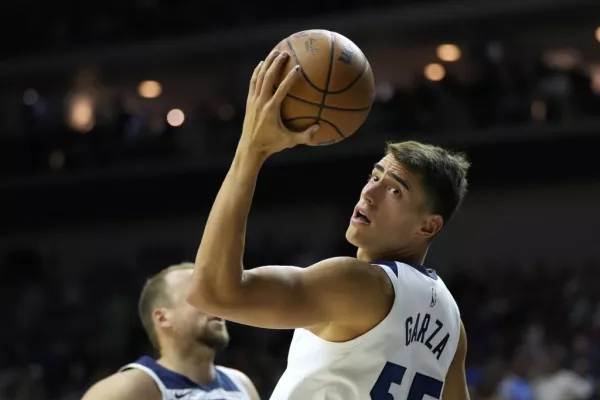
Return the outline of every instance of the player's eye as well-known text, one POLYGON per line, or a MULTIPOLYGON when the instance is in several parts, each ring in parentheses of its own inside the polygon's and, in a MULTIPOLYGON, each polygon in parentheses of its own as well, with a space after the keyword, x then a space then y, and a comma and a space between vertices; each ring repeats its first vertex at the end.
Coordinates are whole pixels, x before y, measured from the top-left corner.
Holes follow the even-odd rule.
POLYGON ((379 181, 379 177, 373 174, 370 174, 368 178, 369 182, 370 181, 376 182, 379 181))
POLYGON ((396 196, 400 196, 401 195, 401 191, 398 189, 394 188, 390 188, 390 192, 394 195, 396 196))

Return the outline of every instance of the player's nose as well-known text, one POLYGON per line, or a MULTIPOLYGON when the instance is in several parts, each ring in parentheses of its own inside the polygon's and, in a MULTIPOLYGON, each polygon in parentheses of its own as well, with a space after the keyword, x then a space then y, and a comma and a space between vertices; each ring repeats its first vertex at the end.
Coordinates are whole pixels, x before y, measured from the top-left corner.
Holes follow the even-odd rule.
POLYGON ((375 184, 370 184, 366 186, 365 187, 361 194, 361 196, 365 202, 369 203, 370 204, 375 204, 377 195, 376 193, 377 189, 377 185, 375 184))

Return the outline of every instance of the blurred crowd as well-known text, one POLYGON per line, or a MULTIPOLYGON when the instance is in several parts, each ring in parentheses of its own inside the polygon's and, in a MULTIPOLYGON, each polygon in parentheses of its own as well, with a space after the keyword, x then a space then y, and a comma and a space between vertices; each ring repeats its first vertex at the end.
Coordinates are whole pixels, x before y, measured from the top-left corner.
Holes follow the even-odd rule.
MULTIPOLYGON (((557 63, 543 57, 525 56, 509 45, 501 42, 488 42, 470 50, 469 68, 475 72, 470 80, 460 79, 450 66, 441 80, 430 80, 419 70, 410 85, 401 87, 394 83, 379 82, 375 104, 363 128, 371 139, 383 140, 408 134, 423 133, 451 136, 454 132, 529 126, 547 126, 595 118, 600 107, 600 98, 594 90, 596 81, 579 64, 557 63)), ((123 93, 116 92, 103 101, 104 111, 97 116, 95 126, 85 134, 78 133, 64 121, 64 112, 50 117, 46 109, 54 107, 37 93, 25 94, 31 98, 21 105, 22 131, 19 135, 0 136, 0 176, 48 171, 70 171, 148 160, 179 160, 230 156, 238 139, 244 111, 245 90, 236 90, 228 96, 216 96, 212 104, 197 103, 193 109, 186 109, 185 123, 178 128, 167 124, 167 111, 149 116, 140 114, 123 93)))
MULTIPOLYGON (((18 17, 21 28, 18 36, 6 42, 0 60, 21 55, 25 52, 40 51, 56 51, 84 48, 90 45, 108 45, 136 40, 140 41, 155 38, 167 38, 187 34, 197 34, 272 23, 279 19, 290 20, 314 17, 315 14, 326 15, 347 14, 383 6, 396 6, 406 4, 419 3, 415 0, 375 0, 368 2, 356 0, 332 0, 325 2, 305 0, 300 7, 293 3, 277 2, 270 0, 262 0, 251 3, 237 3, 233 7, 231 3, 221 2, 197 2, 190 0, 127 0, 116 2, 103 2, 95 1, 84 4, 59 1, 54 3, 36 2, 36 13, 31 13, 27 6, 16 3, 7 6, 6 15, 18 17)), ((427 0, 432 3, 441 0, 427 0)))
MULTIPOLYGON (((541 262, 537 265, 474 265, 454 269, 442 275, 459 303, 469 340, 468 378, 473 400, 584 400, 599 399, 600 357, 600 296, 594 283, 600 281, 600 260, 594 260, 585 265, 557 265, 541 262)), ((136 314, 137 297, 145 278, 169 263, 156 258, 149 266, 134 268, 124 262, 113 261, 108 265, 91 265, 76 274, 61 278, 52 271, 57 261, 29 251, 13 251, 3 258, 0 271, 0 296, 8 314, 0 331, 2 347, 0 353, 0 399, 7 400, 78 399, 91 383, 114 372, 121 366, 144 354, 152 353, 136 314)), ((291 331, 262 330, 229 323, 232 343, 218 358, 218 362, 243 370, 253 379, 263 397, 267 398, 285 367, 291 331)), ((258 265, 293 256, 286 253, 272 253, 269 261, 260 256, 259 249, 251 249, 248 257, 250 265, 258 265)))

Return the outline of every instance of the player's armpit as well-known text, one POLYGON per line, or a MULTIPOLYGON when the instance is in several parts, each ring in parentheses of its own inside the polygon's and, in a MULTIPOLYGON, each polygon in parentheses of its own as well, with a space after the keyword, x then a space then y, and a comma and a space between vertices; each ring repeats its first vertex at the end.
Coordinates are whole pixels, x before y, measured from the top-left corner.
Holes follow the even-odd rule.
POLYGON ((205 312, 242 324, 275 329, 291 329, 329 322, 349 323, 364 326, 373 326, 386 316, 389 311, 394 298, 392 285, 384 270, 354 258, 338 257, 325 260, 306 268, 283 266, 267 266, 245 271, 238 290, 233 293, 223 293, 212 299, 205 299, 197 306, 205 312))
POLYGON ((156 400, 162 400, 161 392, 150 376, 142 371, 133 369, 114 374, 94 384, 83 396, 82 400, 137 400, 141 399, 156 400))
POLYGON ((465 364, 467 349, 467 339, 465 329, 461 321, 460 334, 458 346, 452 362, 449 369, 446 377, 442 399, 445 400, 469 400, 470 398, 466 379, 465 364))

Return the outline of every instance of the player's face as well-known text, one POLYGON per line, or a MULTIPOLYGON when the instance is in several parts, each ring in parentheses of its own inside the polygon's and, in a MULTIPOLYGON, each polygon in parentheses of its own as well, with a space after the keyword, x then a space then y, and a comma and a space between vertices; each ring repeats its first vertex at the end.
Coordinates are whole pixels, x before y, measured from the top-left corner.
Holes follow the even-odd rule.
POLYGON ((229 341, 229 337, 225 321, 217 317, 210 316, 191 306, 186 300, 187 293, 189 292, 189 286, 192 279, 192 271, 187 269, 171 271, 165 278, 168 290, 172 300, 168 315, 171 334, 182 342, 203 344, 217 350, 226 347, 229 341))
POLYGON ((362 190, 360 198, 352 215, 350 223, 346 233, 347 240, 367 254, 375 258, 405 253, 418 244, 422 243, 427 235, 423 230, 431 229, 432 215, 424 208, 424 198, 419 179, 390 156, 385 157, 375 164, 368 181, 362 190))

